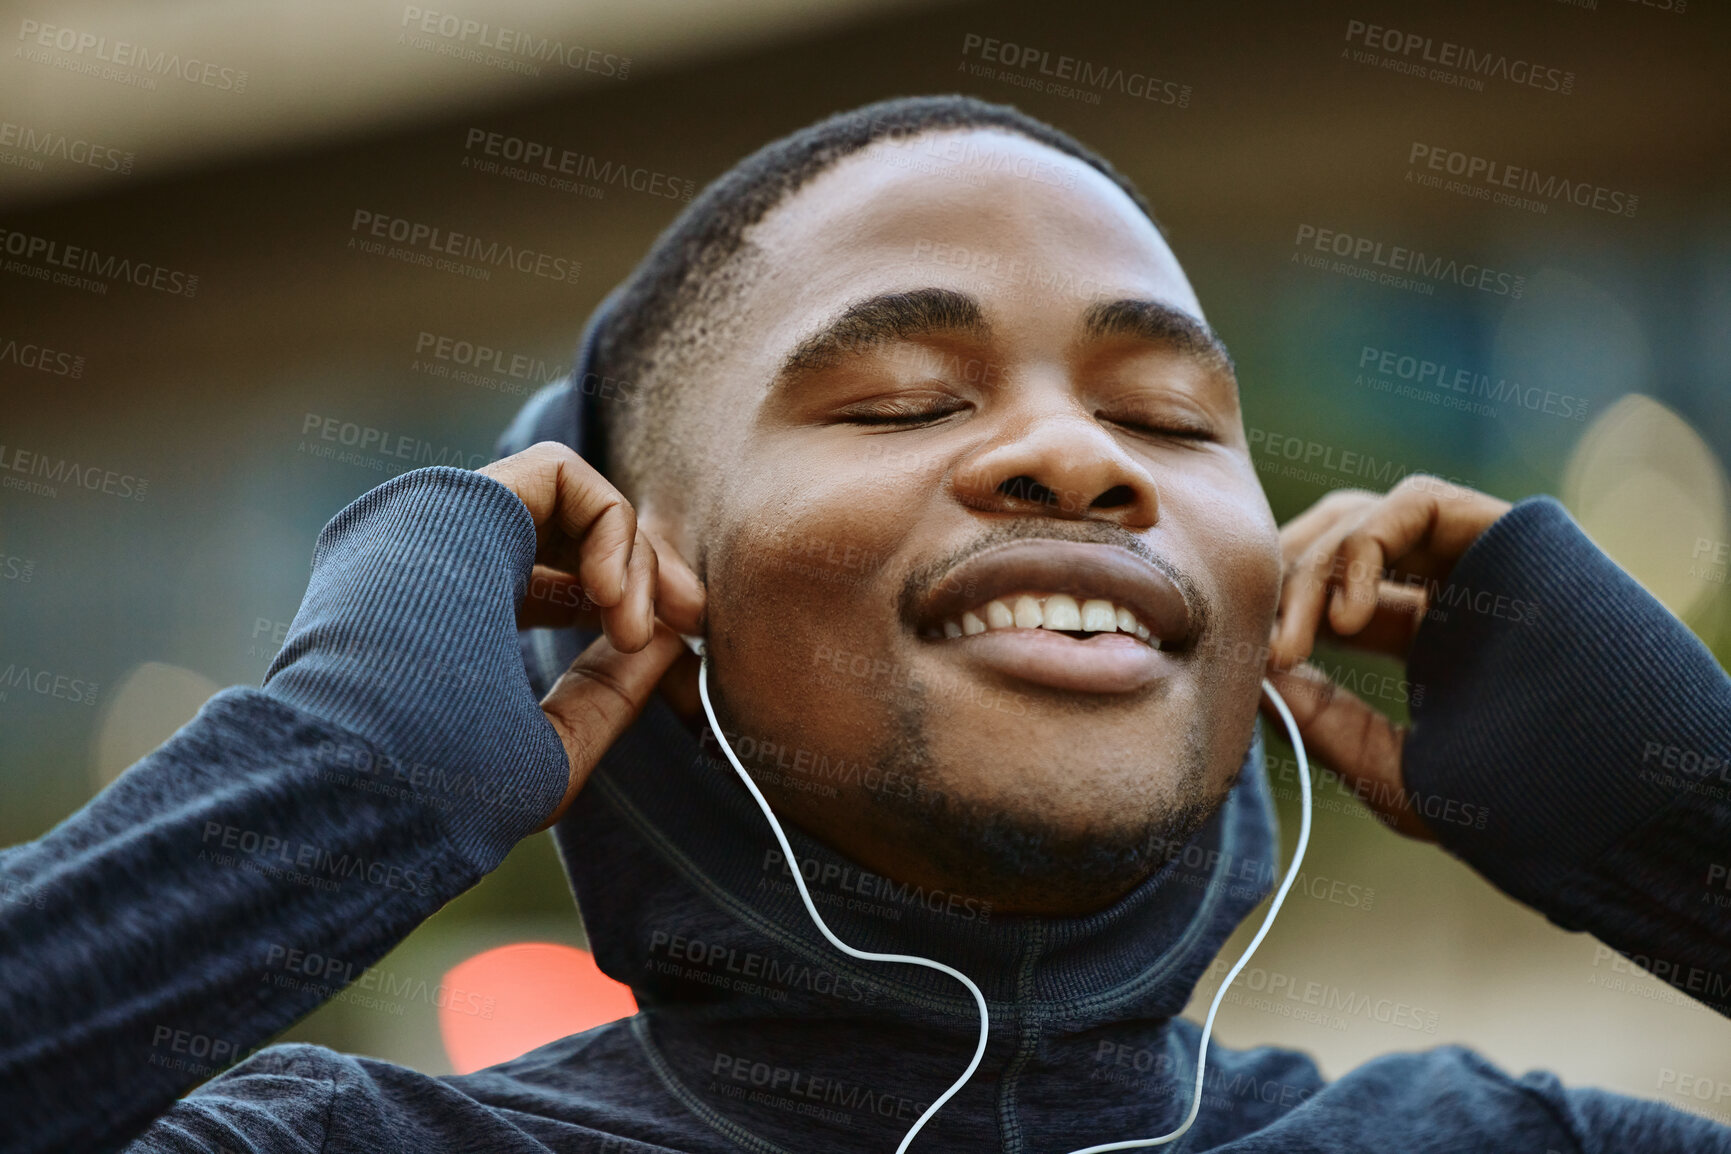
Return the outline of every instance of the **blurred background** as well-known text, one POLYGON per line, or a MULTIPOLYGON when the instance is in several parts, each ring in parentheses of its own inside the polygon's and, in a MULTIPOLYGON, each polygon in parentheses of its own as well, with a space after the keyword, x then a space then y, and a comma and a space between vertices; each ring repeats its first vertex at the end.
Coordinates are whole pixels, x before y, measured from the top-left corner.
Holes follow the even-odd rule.
MULTIPOLYGON (((1720 8, 1678 0, 1472 3, 967 3, 662 0, 429 4, 41 3, 8 11, 0 67, 0 844, 38 837, 183 723, 221 686, 258 683, 299 603, 317 530, 360 492, 419 462, 478 465, 525 396, 566 369, 581 321, 698 188, 756 146, 833 111, 897 94, 957 91, 1018 105, 1102 151, 1148 195, 1238 364, 1255 460, 1282 520, 1342 485, 1383 489, 1409 471, 1434 472, 1512 499, 1548 492, 1724 660, 1731 647, 1726 462, 1731 438, 1731 182, 1727 168, 1731 27, 1720 8), (565 279, 413 263, 356 225, 385 217, 423 224, 572 261, 565 279), (1386 274, 1372 245, 1423 251, 1475 276, 1386 274), (1085 63, 1090 82, 1054 80, 1062 56, 1085 63), (1483 70, 1446 66, 1469 49, 1483 70)), ((1394 837, 1324 782, 1307 874, 1328 882, 1291 903, 1218 1027, 1225 1042, 1303 1047, 1334 1076, 1374 1054, 1460 1041, 1516 1073, 1533 1068, 1731 1120, 1731 1106, 1678 1093, 1686 1077, 1731 1083, 1731 1024, 1506 898, 1447 855, 1394 837), (1407 1012, 1287 1016, 1278 991, 1312 983, 1407 1012)), ((471 1069, 631 1008, 585 975, 582 930, 549 839, 538 835, 384 959, 378 988, 328 1004, 287 1035, 440 1072, 471 1069), (494 999, 490 1017, 440 1009, 457 987, 494 999)), ((1290 846, 1297 796, 1286 749, 1271 744, 1290 846)), ((1328 669, 1400 675, 1399 667, 1328 657, 1328 669)))

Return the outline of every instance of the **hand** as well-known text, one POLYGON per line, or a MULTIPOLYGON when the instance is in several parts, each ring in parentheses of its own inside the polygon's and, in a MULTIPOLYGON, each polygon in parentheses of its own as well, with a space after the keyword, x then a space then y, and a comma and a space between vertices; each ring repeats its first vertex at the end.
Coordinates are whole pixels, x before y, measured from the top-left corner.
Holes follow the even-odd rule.
POLYGON ((701 632, 705 593, 696 575, 677 552, 638 525, 636 512, 623 495, 567 445, 544 441, 477 470, 509 488, 526 506, 537 529, 537 549, 530 590, 517 610, 520 628, 600 624, 604 634, 580 654, 542 701, 540 706, 558 733, 570 760, 570 786, 547 826, 561 818, 607 748, 631 724, 670 665, 686 649, 677 634, 701 632))
MULTIPOLYGON (((1388 825, 1411 837, 1435 841, 1434 835, 1407 803, 1400 761, 1405 732, 1354 694, 1335 685, 1323 671, 1305 662, 1319 635, 1353 648, 1404 658, 1427 609, 1427 588, 1445 579, 1460 556, 1511 504, 1431 476, 1409 475, 1385 496, 1355 489, 1333 491, 1280 529, 1284 576, 1277 619, 1270 638, 1269 678, 1288 703, 1308 751, 1345 777, 1388 825)), ((1263 711, 1273 718, 1272 707, 1264 700, 1263 711)))

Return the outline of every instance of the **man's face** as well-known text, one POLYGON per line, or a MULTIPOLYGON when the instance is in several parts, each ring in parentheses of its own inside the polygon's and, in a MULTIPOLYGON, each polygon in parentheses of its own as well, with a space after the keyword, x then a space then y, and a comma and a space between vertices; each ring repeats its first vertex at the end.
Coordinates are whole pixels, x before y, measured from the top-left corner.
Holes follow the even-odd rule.
POLYGON ((783 814, 879 873, 989 899, 1010 911, 1077 912, 1105 904, 1148 874, 1164 839, 1186 835, 1224 797, 1247 750, 1280 576, 1276 527, 1249 458, 1231 370, 1204 345, 1200 305, 1169 247, 1135 205, 1095 169, 1015 134, 968 130, 879 143, 831 167, 755 226, 741 321, 706 379, 681 384, 699 407, 682 419, 700 444, 701 490, 677 536, 696 550, 707 585, 713 687, 729 738, 783 814))

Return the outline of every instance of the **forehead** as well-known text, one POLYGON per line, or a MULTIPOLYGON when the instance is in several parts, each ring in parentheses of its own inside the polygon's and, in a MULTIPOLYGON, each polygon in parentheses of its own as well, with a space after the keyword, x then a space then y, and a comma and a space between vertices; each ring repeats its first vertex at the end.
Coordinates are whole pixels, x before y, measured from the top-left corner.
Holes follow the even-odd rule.
POLYGON ((1016 133, 967 129, 878 142, 835 163, 752 228, 749 239, 763 259, 751 309, 769 348, 793 342, 817 317, 828 316, 869 295, 930 286, 953 288, 979 297, 988 312, 1010 319, 1072 325, 1095 301, 1132 298, 1160 301, 1202 319, 1194 292, 1165 239, 1123 191, 1090 165, 1016 133))

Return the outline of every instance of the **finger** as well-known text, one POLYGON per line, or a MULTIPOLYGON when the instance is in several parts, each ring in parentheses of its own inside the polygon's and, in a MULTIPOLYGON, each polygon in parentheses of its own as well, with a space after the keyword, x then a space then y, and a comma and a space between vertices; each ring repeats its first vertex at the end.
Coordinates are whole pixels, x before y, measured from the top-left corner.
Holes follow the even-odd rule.
POLYGON ((1328 608, 1328 626, 1339 636, 1350 636, 1366 626, 1376 612, 1383 575, 1384 555, 1382 545, 1376 537, 1362 533, 1362 526, 1342 540, 1333 570, 1339 576, 1328 608))
POLYGON ((1370 619, 1349 635, 1337 634, 1325 622, 1315 638, 1318 643, 1335 643, 1346 649, 1384 655, 1404 660, 1409 653, 1413 637, 1424 618, 1428 603, 1423 592, 1400 583, 1384 582, 1379 585, 1377 605, 1370 619))
POLYGON ((1345 529, 1337 525, 1329 534, 1312 543, 1311 548, 1284 571, 1279 600, 1277 620, 1271 635, 1270 651, 1272 668, 1284 670, 1303 660, 1311 652, 1333 582, 1338 542, 1345 529))
POLYGON ((570 574, 538 563, 533 567, 529 588, 517 610, 518 629, 582 627, 592 629, 598 625, 600 606, 585 594, 580 581, 570 574))
POLYGON ((636 534, 636 512, 621 493, 568 446, 555 442, 542 442, 478 470, 505 485, 525 504, 538 531, 538 560, 577 575, 589 596, 602 606, 616 605, 622 598, 636 534))
POLYGON ((659 680, 685 647, 672 629, 658 624, 650 641, 634 653, 622 653, 603 635, 580 654, 542 701, 540 706, 558 733, 570 761, 570 775, 567 791, 559 806, 542 828, 552 825, 563 816, 604 753, 639 714, 659 680))
POLYGON ((616 648, 628 653, 640 650, 652 637, 654 626, 654 594, 656 587, 656 553, 640 530, 629 562, 624 596, 618 603, 601 609, 601 621, 604 632, 616 648))
POLYGON ((1320 538, 1342 524, 1355 521, 1382 497, 1366 490, 1343 489, 1331 491, 1280 528, 1280 540, 1284 562, 1289 565, 1304 554, 1320 538))
POLYGON ((659 576, 655 601, 655 615, 685 635, 702 633, 706 596, 702 582, 676 549, 655 533, 644 530, 655 553, 659 576))
MULTIPOLYGON (((1437 840, 1408 805, 1401 775, 1401 752, 1405 731, 1351 692, 1341 688, 1316 666, 1304 665, 1269 678, 1290 709, 1309 756, 1336 771, 1354 786, 1354 793, 1400 833, 1421 840, 1437 840)), ((1272 706, 1264 702, 1264 710, 1272 713, 1272 706)))
POLYGON ((1398 483, 1385 500, 1365 516, 1349 538, 1349 549, 1357 538, 1375 545, 1391 573, 1429 578, 1444 576, 1463 552, 1510 506, 1507 501, 1424 474, 1411 474, 1398 483))

